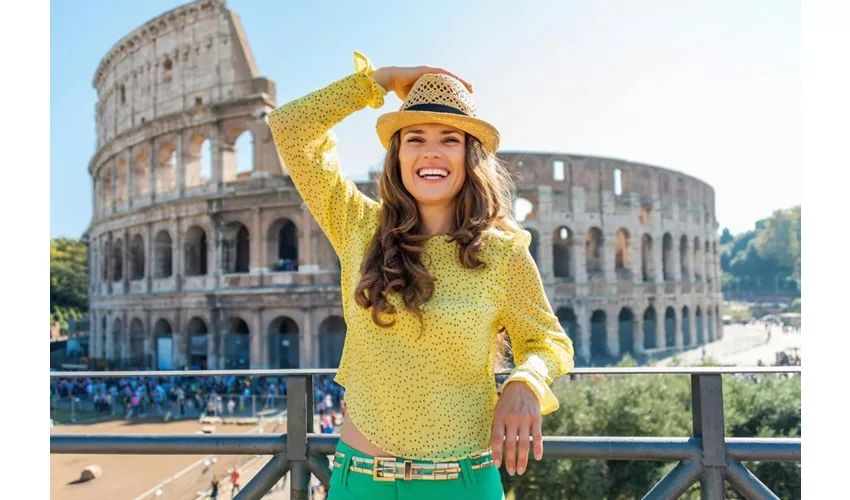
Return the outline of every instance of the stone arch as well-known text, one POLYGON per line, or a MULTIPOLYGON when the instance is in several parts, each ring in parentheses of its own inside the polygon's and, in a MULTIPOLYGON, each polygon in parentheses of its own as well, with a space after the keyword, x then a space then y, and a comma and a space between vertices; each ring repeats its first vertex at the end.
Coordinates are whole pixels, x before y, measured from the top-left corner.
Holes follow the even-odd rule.
POLYGON ((334 315, 326 318, 319 326, 320 362, 320 367, 325 368, 338 368, 342 354, 347 330, 347 326, 343 318, 339 316, 334 315))
POLYGON ((620 275, 629 274, 631 269, 630 254, 631 235, 628 229, 622 227, 617 229, 615 236, 615 270, 620 275))
POLYGON ((208 255, 209 251, 206 233, 202 228, 196 225, 192 225, 187 230, 184 237, 184 258, 185 272, 186 276, 205 276, 208 272, 208 255))
POLYGON ((163 229, 157 232, 154 242, 154 254, 153 277, 157 279, 172 277, 172 240, 168 231, 163 229))
POLYGON ((294 369, 300 367, 300 347, 299 328, 296 322, 291 318, 287 316, 277 316, 270 324, 268 329, 270 360, 271 366, 283 369, 294 369))
POLYGON ((688 306, 683 306, 682 311, 681 327, 683 336, 683 346, 688 347, 692 345, 692 342, 690 326, 690 310, 688 306))
POLYGON ((237 178, 244 176, 249 176, 255 170, 254 147, 254 134, 250 129, 246 129, 239 135, 234 143, 234 153, 236 161, 235 172, 237 178))
POLYGON ((212 140, 208 137, 201 135, 192 135, 188 142, 188 146, 185 163, 185 183, 187 188, 201 187, 209 183, 212 178, 212 140))
POLYGON ((113 241, 112 250, 112 273, 113 281, 121 281, 123 278, 123 243, 120 237, 113 241))
POLYGON ((560 324, 573 344, 574 351, 577 353, 581 347, 581 337, 577 317, 572 307, 561 307, 557 309, 556 314, 560 324))
POLYGON ((690 275, 689 273, 690 269, 690 264, 688 260, 688 239, 686 235, 682 235, 680 239, 679 247, 680 255, 680 273, 682 281, 687 281, 690 275))
POLYGON ((237 316, 228 317, 227 332, 225 336, 225 369, 248 369, 250 366, 250 330, 247 323, 241 318, 237 316))
POLYGON ((129 194, 129 187, 127 184, 127 163, 124 158, 120 158, 117 163, 115 183, 116 187, 115 191, 116 203, 120 204, 127 202, 129 194))
POLYGON ((569 228, 565 226, 561 226, 555 230, 552 238, 553 262, 553 269, 555 278, 573 278, 571 269, 573 269, 572 254, 573 235, 569 228))
POLYGON ((702 281, 704 277, 703 274, 703 269, 704 269, 702 264, 703 260, 702 252, 702 248, 699 237, 695 235, 693 246, 693 256, 692 260, 695 278, 696 281, 702 281))
POLYGON ((671 233, 664 233, 662 244, 662 258, 663 278, 666 283, 674 280, 674 269, 673 254, 673 241, 671 233))
POLYGON ((533 220, 532 214, 534 214, 536 208, 533 202, 523 197, 517 197, 514 202, 514 215, 517 221, 521 223, 527 220, 533 220))
POLYGON ((654 262, 653 257, 653 242, 652 238, 649 234, 644 233, 641 239, 641 264, 642 282, 653 282, 655 278, 654 262))
POLYGON ((591 362, 598 362, 602 361, 608 357, 607 334, 607 316, 605 311, 600 309, 593 312, 591 316, 590 354, 591 362))
POLYGON ((206 322, 201 318, 196 316, 191 318, 187 325, 186 329, 188 336, 188 364, 191 369, 207 369, 208 365, 208 345, 209 341, 208 328, 206 322))
POLYGON ((622 307, 618 316, 618 333, 620 352, 625 353, 635 354, 634 345, 634 314, 631 309, 627 307, 622 307))
POLYGON ((586 252, 586 266, 588 277, 596 275, 601 275, 603 271, 603 265, 604 239, 602 231, 597 227, 592 227, 587 231, 586 236, 585 248, 586 252))
POLYGON ((697 345, 701 345, 705 343, 703 319, 703 313, 701 307, 697 306, 695 311, 696 331, 696 341, 697 345))
POLYGON ((287 218, 279 218, 270 224, 267 237, 268 246, 267 251, 270 269, 277 271, 298 271, 299 247, 299 233, 298 228, 294 222, 287 218))
POLYGON ((154 325, 153 334, 155 362, 153 364, 157 370, 169 370, 173 369, 173 332, 172 327, 168 320, 164 318, 159 318, 154 325))
POLYGON ((524 229, 529 232, 531 237, 531 241, 529 247, 529 252, 536 264, 539 262, 539 240, 540 240, 538 231, 530 228, 524 229))
POLYGON ((130 281, 137 281, 143 279, 145 275, 145 263, 144 240, 140 234, 135 234, 131 240, 129 251, 130 265, 130 281))
POLYGON ((665 313, 665 338, 666 348, 672 348, 676 346, 676 316, 675 309, 671 306, 666 308, 665 313))
POLYGON ((133 198, 137 198, 149 195, 149 184, 148 169, 149 157, 147 151, 141 151, 136 153, 133 165, 133 172, 132 176, 133 182, 133 198))
POLYGON ((164 143, 159 146, 159 150, 157 156, 157 161, 155 165, 155 185, 156 193, 168 193, 175 189, 176 185, 177 150, 173 144, 169 143, 164 143))
POLYGON ((646 309, 643 315, 644 350, 656 349, 658 347, 657 342, 657 317, 655 308, 650 305, 646 309))
POLYGON ((131 320, 129 327, 129 356, 131 359, 131 364, 137 367, 141 367, 145 366, 144 360, 145 355, 146 334, 143 321, 136 317, 131 320))
POLYGON ((248 273, 250 270, 250 236, 247 227, 239 221, 232 221, 225 226, 223 231, 222 250, 222 263, 224 273, 248 273))

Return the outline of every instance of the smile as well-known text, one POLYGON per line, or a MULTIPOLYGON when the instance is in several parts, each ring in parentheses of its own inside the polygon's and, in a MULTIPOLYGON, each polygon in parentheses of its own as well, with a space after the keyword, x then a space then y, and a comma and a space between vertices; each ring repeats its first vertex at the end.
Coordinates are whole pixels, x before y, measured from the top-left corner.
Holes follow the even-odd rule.
POLYGON ((429 180, 436 180, 444 178, 448 176, 449 174, 448 170, 440 167, 424 167, 417 170, 417 175, 421 178, 429 180))

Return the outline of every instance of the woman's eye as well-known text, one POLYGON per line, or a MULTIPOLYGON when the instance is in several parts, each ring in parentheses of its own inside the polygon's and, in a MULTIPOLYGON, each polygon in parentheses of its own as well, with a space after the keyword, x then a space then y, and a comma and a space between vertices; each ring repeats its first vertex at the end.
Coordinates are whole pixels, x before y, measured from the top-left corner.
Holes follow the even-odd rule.
POLYGON ((457 143, 460 141, 456 138, 452 137, 450 138, 449 138, 444 142, 453 142, 457 143))

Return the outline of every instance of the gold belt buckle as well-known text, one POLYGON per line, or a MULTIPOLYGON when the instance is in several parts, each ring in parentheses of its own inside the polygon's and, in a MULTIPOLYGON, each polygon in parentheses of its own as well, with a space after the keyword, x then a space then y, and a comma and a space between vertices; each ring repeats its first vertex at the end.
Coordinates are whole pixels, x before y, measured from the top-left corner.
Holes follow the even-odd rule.
POLYGON ((386 481, 391 482, 395 480, 395 471, 393 471, 392 476, 388 477, 384 476, 385 472, 381 469, 383 468, 382 462, 386 461, 395 460, 395 457, 374 457, 373 462, 373 468, 372 472, 373 480, 378 481, 386 481))

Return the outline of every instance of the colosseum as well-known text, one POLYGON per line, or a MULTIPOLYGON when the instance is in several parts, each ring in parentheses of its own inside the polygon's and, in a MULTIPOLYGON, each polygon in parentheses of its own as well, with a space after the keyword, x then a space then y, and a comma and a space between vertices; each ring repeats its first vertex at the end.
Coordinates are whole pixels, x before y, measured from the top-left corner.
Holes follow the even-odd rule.
MULTIPOLYGON (((95 71, 97 147, 88 167, 93 183, 93 217, 89 228, 91 283, 91 356, 102 366, 133 368, 246 368, 335 367, 347 332, 341 309, 338 261, 331 246, 303 204, 276 152, 265 117, 276 107, 274 82, 261 76, 237 15, 220 0, 202 0, 181 6, 143 24, 112 47, 95 71)), ((532 251, 554 309, 575 344, 579 363, 606 362, 629 352, 637 357, 669 352, 710 341, 721 336, 719 269, 713 190, 707 184, 679 172, 618 160, 558 153, 500 152, 500 156, 517 176, 517 215, 533 236, 532 251)), ((357 187, 375 197, 374 182, 363 181, 357 187)))

